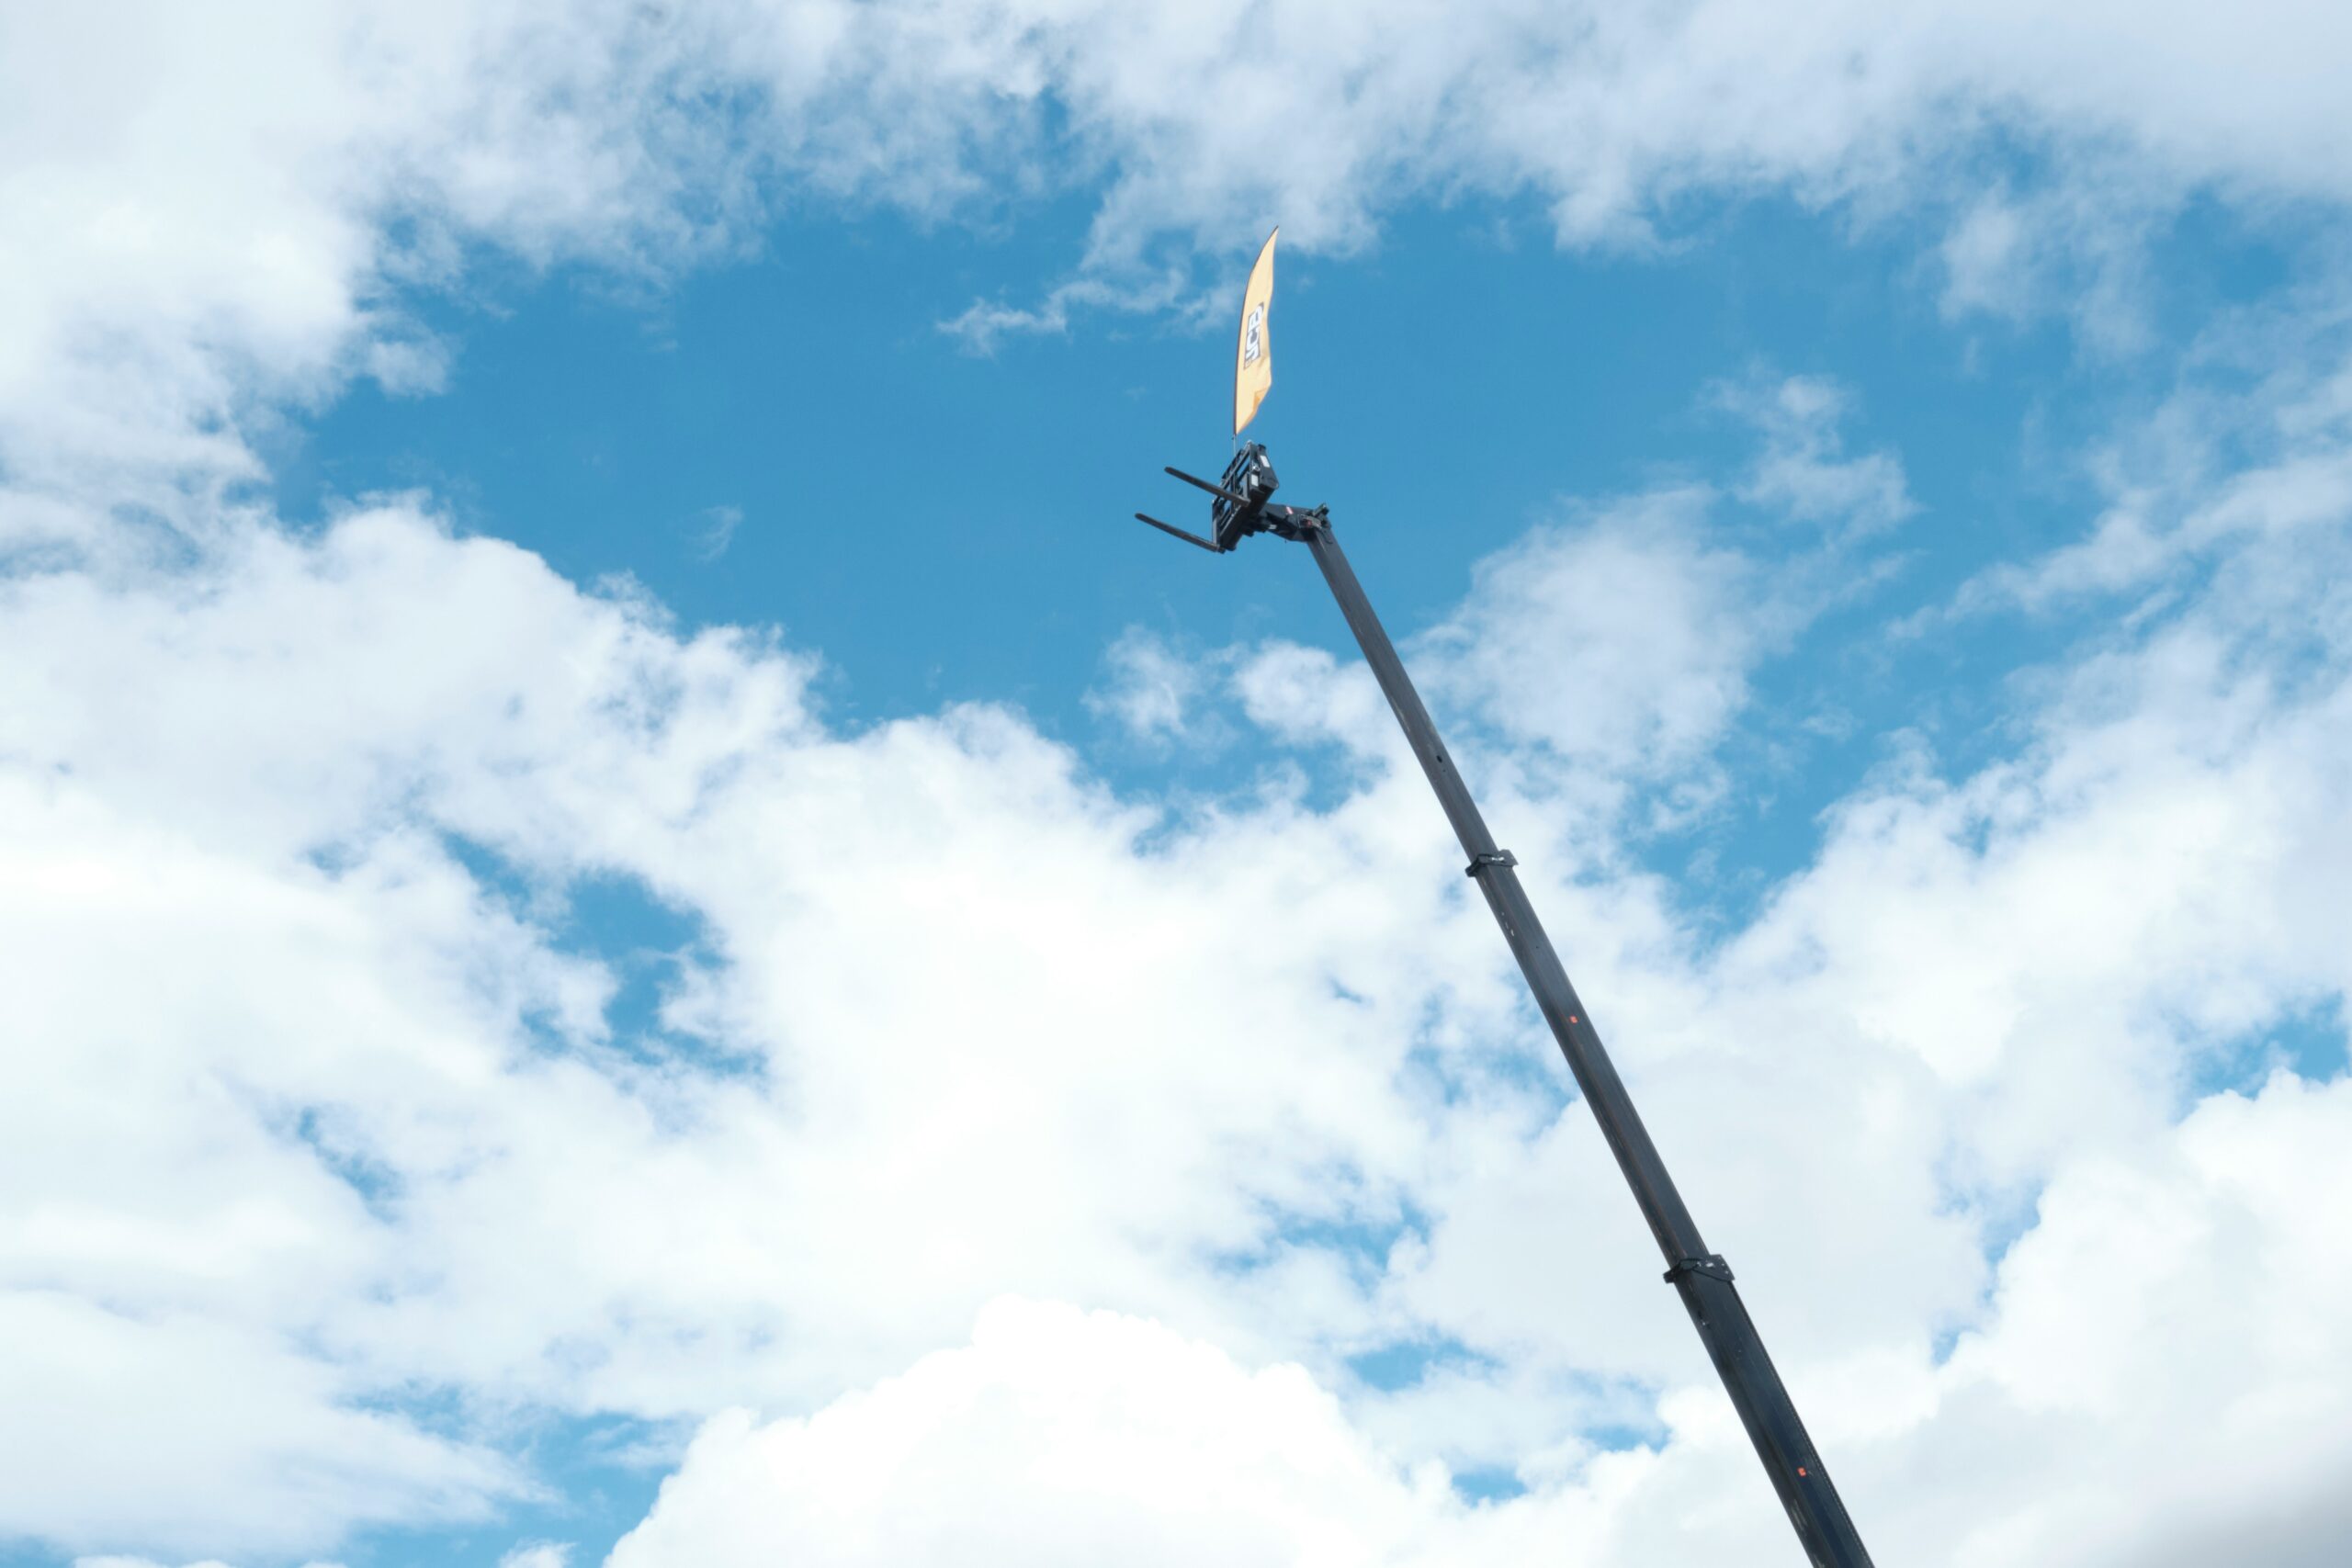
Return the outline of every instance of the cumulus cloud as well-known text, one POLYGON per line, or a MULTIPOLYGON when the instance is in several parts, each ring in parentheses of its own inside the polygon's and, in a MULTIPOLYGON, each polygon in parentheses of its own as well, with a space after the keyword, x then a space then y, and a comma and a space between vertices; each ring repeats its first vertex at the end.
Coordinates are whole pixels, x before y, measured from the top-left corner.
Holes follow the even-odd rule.
MULTIPOLYGON (((449 279, 469 246, 486 241, 530 262, 581 253, 635 267, 692 255, 728 227, 742 188, 723 121, 684 110, 707 85, 707 21, 662 24, 628 6, 371 5, 328 8, 256 1, 201 14, 148 4, 17 10, 0 25, 0 467, 17 487, 148 507, 194 524, 175 499, 186 487, 255 476, 249 430, 363 372, 403 391, 431 387, 447 374, 441 352, 405 320, 403 286, 449 279)), ((35 535, 92 547, 86 525, 51 516, 35 535)), ((45 520, 17 510, 17 536, 45 520)))
MULTIPOLYGON (((22 1416, 0 1424, 0 1518, 12 1534, 120 1546, 209 1541, 282 1554, 337 1538, 356 1523, 483 1517, 492 1500, 521 1495, 528 1483, 514 1462, 481 1444, 438 1438, 402 1416, 354 1407, 352 1383, 251 1313, 220 1309, 221 1282, 254 1282, 239 1248, 276 1245, 281 1269, 319 1204, 273 1200, 266 1187, 244 1186, 220 1204, 192 1196, 141 1205, 106 1202, 85 1181, 58 1181, 38 1201, 18 1168, 8 1178, 10 1288, 0 1292, 0 1328, 17 1348, 0 1363, 0 1391, 22 1416), (157 1309, 153 1292, 125 1290, 118 1305, 88 1281, 130 1273, 125 1260, 143 1256, 144 1266, 165 1273, 214 1271, 214 1303, 183 1298, 157 1309), (212 1234, 177 1232, 173 1208, 212 1234), (46 1291, 29 1285, 44 1272, 59 1282, 46 1291)), ((241 1167, 247 1179, 304 1180, 299 1162, 224 1127, 236 1147, 216 1158, 155 1162, 218 1192, 241 1167)), ((89 1131, 92 1119, 71 1089, 60 1092, 17 1081, 69 1123, 89 1131)), ((74 1159, 19 1120, 9 1130, 24 1158, 74 1159)))
MULTIPOLYGON (((453 535, 424 498, 373 502, 297 537, 250 496, 255 434, 362 375, 414 394, 462 374, 462 353, 410 319, 420 290, 460 286, 481 251, 658 276, 745 243, 774 199, 888 203, 933 218, 1082 188, 1097 214, 1074 280, 965 319, 972 335, 1069 324, 1073 308, 1165 302, 1268 214, 1327 253, 1369 243, 1396 202, 1465 190, 1538 201, 1566 241, 1642 245, 1698 190, 1953 211, 1946 304, 2018 313, 2044 279, 2120 276, 2113 234, 2199 190, 2245 203, 2345 198, 2344 25, 2335 11, 1828 6, 950 6, 17 7, 0 29, 0 887, 13 1050, 0 1056, 1 1343, 0 1489, 0 1531, 74 1550, 296 1555, 373 1524, 479 1518, 536 1484, 501 1438, 515 1411, 715 1418, 623 1561, 729 1562, 793 1520, 838 1561, 923 1561, 969 1527, 1028 1561, 1148 1539, 1265 1561, 1516 1561, 1568 1544, 1598 1563, 1737 1555, 1778 1529, 1770 1497, 1362 672, 1314 649, 1237 652, 1222 694, 1279 745, 1341 748, 1344 787, 1318 806, 1285 768, 1185 813, 1113 791, 1013 710, 979 705, 854 731, 808 699, 817 654, 579 589, 510 545, 453 535), (613 962, 558 915, 594 879, 676 918, 654 1025, 616 1032, 613 962), (2047 160, 2047 189, 1984 182, 1971 155, 2008 137, 2047 160), (1515 1471, 1523 1497, 1470 1506, 1437 1466, 1515 1471), (1426 1348, 1423 1376, 1371 1387, 1362 1355, 1426 1348), (2135 193, 2111 209, 2080 198, 2081 150, 2135 193)), ((2347 713, 2342 356, 2305 353, 2258 390, 2199 384, 2114 455, 2109 516, 2081 547, 1974 591, 2022 604, 2166 591, 2025 687, 2014 754, 1952 775, 1915 753, 1831 811, 1820 852, 1720 941, 1602 840, 1640 792, 1705 773, 1766 661, 1804 634, 1828 591, 1717 525, 1728 499, 1817 530, 1823 562, 1853 567, 1913 505, 1898 455, 1845 450, 1838 389, 1804 377, 1729 393, 1764 441, 1743 476, 1588 502, 1510 548, 1413 651, 1469 721, 1483 787, 1700 1212, 1742 1279, 1873 1540, 1916 1562, 2206 1561, 2250 1540, 2281 1563, 2341 1557, 2347 1278, 2314 1217, 2346 1210, 2344 1078, 2245 1074, 2270 1032, 2344 996, 2347 713)), ((1181 733, 1206 694, 1140 643, 1115 658, 1104 704, 1146 733, 1181 733)))
MULTIPOLYGON (((809 1415, 762 1426, 740 1410, 708 1423, 649 1517, 612 1554, 615 1568, 770 1562, 782 1552, 820 1565, 1099 1562, 1106 1551, 1144 1562, 1236 1561, 1304 1564, 1514 1563, 1541 1549, 1595 1564, 1657 1568, 1768 1538, 1776 1524, 1735 1421, 1695 1385, 1668 1400, 1653 1443, 1610 1453, 1573 1440, 1522 1462, 1523 1494, 1473 1506, 1453 1490, 1442 1464, 1403 1462, 1299 1366, 1248 1367, 1148 1321, 1004 1301, 984 1311, 967 1348, 934 1352, 899 1375, 809 1415)), ((2351 1523, 2332 1486, 2352 1458, 2352 1422, 2338 1393, 2352 1378, 2335 1326, 2352 1302, 2352 1273, 2340 1248, 2309 1258, 2307 1213, 2352 1201, 2352 1085, 2316 1086, 2282 1074, 2251 1096, 2222 1095, 2132 1152, 2074 1164, 2043 1192, 2040 1223, 2004 1260, 1988 1318, 1939 1363, 1923 1344, 1887 1345, 1801 1387, 1812 1421, 1879 1553, 1951 1565, 2014 1561, 2188 1564, 2254 1551, 2266 1562, 2331 1562, 2351 1523)))
POLYGON ((894 205, 933 218, 1083 189, 1097 207, 1086 253, 1037 305, 977 303, 956 323, 978 344, 1009 330, 1060 329, 1083 306, 1160 308, 1187 297, 1194 247, 1221 267, 1274 216, 1310 250, 1365 244, 1397 203, 1466 189, 1540 202, 1566 240, 1639 241, 1690 191, 1790 191, 1806 202, 1953 211, 1951 302, 2016 310, 2035 253, 2115 254, 2118 226, 2086 191, 2145 190, 2132 211, 2168 211, 2199 190, 2246 202, 2352 197, 2335 92, 2352 40, 2333 11, 2284 0, 2217 21, 2195 6, 2088 8, 2054 26, 2033 6, 1828 5, 1794 22, 1729 0, 1694 6, 1261 6, 712 4, 654 9, 604 2, 309 6, 268 0, 206 11, 127 1, 17 11, 0 28, 0 466, 17 489, 0 525, 18 547, 101 547, 85 506, 93 497, 196 524, 178 499, 188 485, 256 476, 250 431, 362 374, 414 391, 450 375, 446 349, 408 320, 413 288, 452 285, 485 249, 535 266, 574 256, 642 277, 749 243, 762 214, 785 200, 894 205), (1979 145, 2003 137, 2047 151, 2059 182, 2038 206, 1974 176, 1979 145))
MULTIPOLYGON (((10 1528, 67 1540, 192 1539, 290 1548, 371 1517, 469 1512, 516 1484, 505 1470, 401 1418, 340 1415, 349 1396, 429 1386, 473 1397, 672 1416, 731 1397, 819 1398, 898 1364, 1006 1286, 1162 1310, 1250 1342, 1259 1292, 1305 1292, 1348 1314, 1343 1274, 1277 1244, 1283 1216, 1392 1213, 1417 1111, 1387 1091, 1438 955, 1415 931, 1442 881, 1400 902, 1351 890, 1436 849, 1373 827, 1412 804, 1397 794, 1329 822, 1249 812, 1148 852, 1153 812, 1113 799, 1012 714, 970 708, 848 738, 823 730, 800 705, 803 663, 723 631, 680 640, 628 604, 584 596, 523 553, 379 509, 305 543, 262 532, 194 577, 28 576, 8 584, 10 863, 17 1021, 45 1049, 10 1056, 10 1103, 43 1111, 9 1138, 12 1278, 72 1307, 304 1347, 193 1468, 87 1404, 76 1429, 118 1459, 154 1454, 143 1525, 60 1483, 14 1493, 10 1528), (614 1043, 601 1013, 613 982, 597 954, 560 949, 538 912, 541 894, 586 874, 628 876, 704 921, 706 940, 678 954, 669 1033, 614 1043), (1276 918, 1311 920, 1319 959, 1254 940, 1276 918), (214 1485, 223 1466, 300 1486, 305 1507, 273 1509, 266 1484, 214 1485), (1224 1257, 1263 1258, 1238 1293, 1216 1281, 1224 1257), (353 1476, 346 1493, 305 1479, 291 1453, 353 1476), (840 845, 865 844, 866 876, 840 876, 840 845), (102 1141, 122 1152, 101 1167, 74 1154, 102 1141)), ((46 1422, 8 1438, 83 1474, 46 1422)))
MULTIPOLYGON (((6 592, 11 997, 39 1051, 11 1055, 8 1104, 42 1109, 10 1135, 12 1310, 75 1313, 179 1356, 213 1342, 277 1348, 275 1360, 195 1355, 239 1380, 237 1427, 208 1427, 202 1467, 163 1440, 157 1393, 81 1405, 74 1439, 111 1456, 94 1472, 47 1421, 8 1434, 45 1483, 12 1494, 10 1528, 89 1546, 303 1551, 365 1519, 476 1514, 525 1482, 489 1450, 352 1400, 424 1386, 487 1404, 675 1417, 741 1401, 820 1411, 960 1338, 981 1303, 1008 1291, 1163 1322, 1247 1370, 1295 1359, 1301 1408, 1346 1410, 1367 1494, 1476 1538, 1574 1514, 1598 1552, 1716 1548, 1771 1528, 1770 1507, 1595 1137, 1549 1061, 1371 689, 1321 653, 1269 648, 1235 668, 1248 714, 1302 741, 1352 738, 1368 766, 1324 809, 1276 790, 1185 821, 1111 795, 1012 713, 979 707, 841 734, 807 705, 807 660, 726 630, 682 636, 641 604, 582 593, 524 552, 385 506, 301 541, 252 528, 195 571, 22 575, 6 592), (555 936, 544 902, 582 875, 626 878, 695 918, 658 1032, 614 1039, 607 962, 555 936), (1411 1480, 1429 1461, 1521 1472, 1520 1511, 1465 1509, 1411 1480), (1441 1348, 1433 1374, 1385 1393, 1358 1383, 1349 1356, 1412 1344, 1441 1348), (74 1481, 142 1475, 145 1524, 74 1481), (1593 1425, 1654 1433, 1655 1450, 1596 1450, 1593 1425)), ((1519 761, 1489 790, 1545 909, 1716 1245, 1729 1252, 1860 1509, 1900 1540, 1938 1506, 1895 1484, 1914 1449, 1962 1442, 1995 1351, 1936 1357, 1939 1336, 1999 1347, 2034 1249, 1986 1265, 1984 1241, 2108 1168, 2163 1192, 2194 1080, 2291 1010, 2342 992, 2340 682, 2279 698, 2213 648, 2237 613, 2225 595, 2049 688, 2031 750, 1969 779, 1896 772, 1840 807, 1821 857, 1728 945, 1698 943, 1646 876, 1563 844, 1551 769, 1519 761)), ((1448 642, 1456 657, 1521 658, 1555 627, 1540 615, 1448 642)), ((1671 670, 1717 608, 1701 600, 1630 642, 1671 670)), ((2088 1558, 2133 1538, 2097 1509, 2042 1525, 2088 1558)), ((2338 1102, 2288 1080, 2255 1103, 2327 1125, 2338 1102)), ((2005 1519, 2040 1517, 1996 1475, 1977 1502, 2005 1519)), ((1767 569, 1693 533, 1727 574, 1767 569)), ((2018 1438, 2068 1451, 2034 1416, 2018 1438)), ((2001 1394, 2031 1378, 2027 1339, 2001 1394)))
POLYGON ((716 1418, 696 1440, 648 1520, 614 1551, 615 1568, 695 1562, 718 1565, 771 1562, 779 1554, 822 1564, 1040 1563, 1249 1562, 1272 1563, 1434 1562, 1432 1529, 1466 1513, 1436 1468, 1408 1474, 1361 1438, 1336 1401, 1295 1365, 1245 1371, 1216 1346, 1187 1339, 1148 1321, 1043 1303, 1003 1300, 983 1312, 967 1348, 938 1352, 871 1389, 801 1418, 756 1427, 744 1412, 716 1418))
POLYGON ((1759 656, 1758 640, 1774 631, 1748 610, 1763 591, 1747 557, 1710 543, 1701 524, 1712 497, 1702 490, 1660 492, 1602 510, 1584 526, 1547 530, 1481 564, 1476 588, 1460 615, 1432 636, 1445 658, 1445 676, 1515 739, 1544 741, 1566 756, 1596 760, 1609 774, 1685 766, 1716 739, 1745 698, 1747 674, 1759 656))

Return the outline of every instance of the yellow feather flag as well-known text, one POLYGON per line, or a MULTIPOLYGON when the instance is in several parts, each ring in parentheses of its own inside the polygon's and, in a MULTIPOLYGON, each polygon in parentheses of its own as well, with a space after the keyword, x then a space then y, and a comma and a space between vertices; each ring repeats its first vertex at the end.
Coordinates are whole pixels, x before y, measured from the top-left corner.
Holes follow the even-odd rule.
POLYGON ((1254 417, 1271 388, 1272 376, 1269 321, 1277 227, 1267 239, 1251 269, 1245 292, 1237 352, 1234 434, 1238 435, 1254 417))

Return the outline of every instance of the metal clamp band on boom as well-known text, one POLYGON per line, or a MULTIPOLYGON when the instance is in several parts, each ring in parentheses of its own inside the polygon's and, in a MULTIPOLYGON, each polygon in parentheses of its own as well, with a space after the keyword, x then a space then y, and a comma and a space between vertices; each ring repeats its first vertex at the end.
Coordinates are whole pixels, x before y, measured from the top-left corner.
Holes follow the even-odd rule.
POLYGON ((1514 855, 1508 850, 1476 854, 1465 868, 1464 875, 1476 878, 1485 870, 1493 866, 1515 867, 1517 863, 1514 855))
POLYGON ((1686 1273, 1701 1274, 1728 1284, 1734 1280, 1734 1275, 1725 1259, 1720 1255, 1710 1254, 1702 1257, 1685 1258, 1675 1261, 1664 1273, 1663 1278, 1668 1284, 1675 1283, 1679 1276, 1686 1273))

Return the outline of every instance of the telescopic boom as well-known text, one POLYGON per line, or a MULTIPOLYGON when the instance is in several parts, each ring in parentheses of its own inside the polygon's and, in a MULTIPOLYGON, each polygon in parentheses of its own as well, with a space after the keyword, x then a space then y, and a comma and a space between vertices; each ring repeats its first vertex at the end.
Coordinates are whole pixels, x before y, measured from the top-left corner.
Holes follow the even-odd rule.
POLYGON ((1677 1289, 1815 1568, 1871 1568, 1870 1558, 1738 1294, 1727 1262, 1707 1249, 1515 874, 1515 857, 1497 845, 1332 531, 1326 508, 1310 511, 1271 503, 1275 477, 1262 447, 1253 443, 1238 453, 1218 486, 1179 473, 1178 477, 1215 494, 1213 550, 1230 551, 1248 534, 1267 532, 1307 545, 1468 858, 1466 874, 1477 883, 1667 1261, 1664 1279, 1677 1289))

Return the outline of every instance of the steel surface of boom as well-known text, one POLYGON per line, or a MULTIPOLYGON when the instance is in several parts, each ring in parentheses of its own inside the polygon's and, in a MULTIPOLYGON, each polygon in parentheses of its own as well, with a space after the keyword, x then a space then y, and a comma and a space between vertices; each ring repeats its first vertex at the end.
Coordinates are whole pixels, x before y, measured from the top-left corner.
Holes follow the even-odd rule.
POLYGON ((1709 1253, 1516 875, 1514 858, 1498 847, 1325 517, 1314 513, 1314 524, 1292 535, 1308 546, 1469 859, 1468 873, 1478 884, 1668 1263, 1665 1278, 1677 1288, 1813 1563, 1818 1568, 1870 1568, 1871 1560, 1743 1304, 1724 1259, 1709 1253))
POLYGON ((1224 555, 1250 535, 1267 533, 1308 546, 1468 858, 1467 874, 1477 882, 1668 1264, 1664 1279, 1676 1287, 1814 1568, 1872 1568, 1871 1559, 1739 1296, 1725 1259, 1708 1251, 1517 877, 1515 858, 1497 845, 1332 531, 1327 511, 1274 504, 1276 479, 1263 447, 1254 443, 1238 448, 1217 485, 1170 468, 1173 476, 1212 494, 1213 537, 1205 539, 1137 513, 1142 522, 1224 555))

